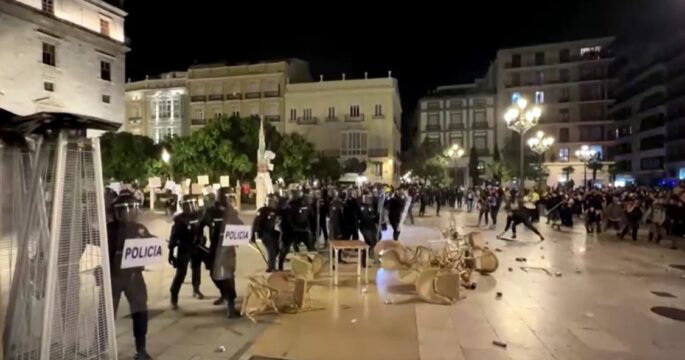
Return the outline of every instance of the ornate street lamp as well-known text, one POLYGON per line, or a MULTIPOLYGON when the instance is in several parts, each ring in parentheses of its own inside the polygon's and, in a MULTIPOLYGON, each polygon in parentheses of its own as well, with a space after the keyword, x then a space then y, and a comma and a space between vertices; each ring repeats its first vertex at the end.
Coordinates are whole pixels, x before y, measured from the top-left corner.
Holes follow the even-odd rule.
POLYGON ((445 149, 444 155, 453 160, 454 160, 455 168, 455 182, 457 179, 458 171, 458 167, 457 160, 464 156, 465 151, 457 144, 453 144, 451 147, 446 150, 445 149))
POLYGON ((538 106, 530 106, 527 100, 523 97, 519 97, 514 105, 509 108, 504 115, 504 119, 509 129, 518 132, 520 135, 520 162, 519 166, 520 174, 519 178, 520 184, 518 189, 523 190, 524 168, 524 142, 523 138, 526 132, 538 124, 539 119, 542 113, 542 109, 538 106))
POLYGON ((580 149, 575 151, 575 155, 579 160, 583 162, 584 166, 584 184, 583 188, 587 188, 587 168, 588 162, 595 158, 598 153, 594 150, 590 149, 588 145, 582 145, 580 149))
POLYGON ((554 138, 550 136, 545 136, 544 132, 538 131, 535 136, 528 139, 528 145, 531 150, 541 155, 545 152, 550 149, 554 142, 554 138))

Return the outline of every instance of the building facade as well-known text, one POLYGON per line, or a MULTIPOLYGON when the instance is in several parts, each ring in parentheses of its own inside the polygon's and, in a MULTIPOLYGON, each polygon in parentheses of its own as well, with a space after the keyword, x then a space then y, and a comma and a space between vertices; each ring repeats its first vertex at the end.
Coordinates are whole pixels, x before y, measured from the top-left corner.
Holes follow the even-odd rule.
MULTIPOLYGON (((608 149, 613 145, 612 123, 608 115, 608 107, 612 104, 615 81, 610 72, 614 57, 612 51, 613 38, 609 37, 498 50, 496 61, 491 65, 496 68, 497 98, 498 117, 496 123, 496 135, 501 150, 513 137, 513 131, 509 130, 501 116, 520 95, 541 106, 543 113, 538 126, 530 130, 523 138, 527 139, 539 129, 555 138, 554 146, 544 154, 545 164, 549 170, 548 183, 552 185, 567 181, 563 169, 569 166, 575 168, 571 176, 576 184, 583 184, 583 163, 574 157, 574 152, 586 144, 598 153, 604 161, 608 161, 608 149)), ((602 171, 598 172, 598 184, 608 183, 608 162, 602 171)))
POLYGON ((126 123, 125 130, 134 134, 147 136, 153 139, 156 143, 168 136, 178 135, 183 136, 189 132, 189 100, 186 85, 188 75, 184 72, 173 72, 163 74, 157 77, 135 82, 126 83, 126 123))
POLYGON ((416 147, 426 141, 437 144, 445 148, 449 147, 455 144, 464 149, 465 155, 461 158, 451 162, 454 170, 449 171, 455 176, 458 184, 468 185, 471 178, 468 173, 469 153, 475 148, 479 157, 481 171, 485 171, 485 164, 491 162, 496 146, 495 128, 497 119, 496 98, 494 90, 490 90, 482 80, 475 83, 471 84, 438 87, 429 95, 420 99, 417 113, 418 123, 416 147))
POLYGON ((367 165, 365 175, 369 182, 399 183, 400 160, 401 120, 402 111, 396 78, 381 78, 325 81, 302 83, 288 83, 285 88, 285 101, 286 117, 283 130, 287 133, 299 133, 314 144, 316 150, 324 155, 338 158, 343 162, 355 158, 367 165))
POLYGON ((228 65, 220 64, 191 66, 187 73, 187 87, 189 92, 190 108, 190 131, 203 127, 208 119, 220 118, 224 115, 251 116, 261 116, 280 131, 284 131, 285 127, 284 116, 284 91, 288 83, 311 81, 308 62, 297 59, 241 65, 228 65))
POLYGON ((85 0, 0 0, 0 74, 0 107, 22 115, 43 111, 54 111, 78 113, 121 123, 125 121, 124 85, 125 81, 125 53, 129 50, 125 44, 124 25, 125 14, 117 1, 85 0))
POLYGON ((685 179, 685 48, 682 44, 685 39, 685 34, 681 33, 666 40, 654 44, 628 47, 622 53, 622 58, 631 60, 621 63, 616 91, 616 103, 612 106, 610 115, 614 120, 614 129, 616 144, 612 150, 615 161, 617 182, 628 183, 650 184, 666 178, 674 178, 685 179))

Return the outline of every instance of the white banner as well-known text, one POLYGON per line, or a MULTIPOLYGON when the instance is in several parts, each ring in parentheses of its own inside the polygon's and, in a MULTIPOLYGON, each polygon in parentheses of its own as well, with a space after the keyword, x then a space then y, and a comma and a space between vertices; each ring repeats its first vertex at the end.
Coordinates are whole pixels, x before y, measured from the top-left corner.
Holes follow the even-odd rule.
POLYGON ((149 186, 152 188, 159 188, 162 186, 161 183, 161 178, 159 177, 152 177, 150 178, 149 179, 149 186))
POLYGON ((208 184, 209 184, 209 179, 208 175, 201 175, 197 177, 199 185, 204 186, 208 184))
POLYGON ((223 246, 231 246, 248 245, 251 237, 251 225, 226 225, 225 228, 223 243, 223 246))
POLYGON ((220 183, 221 187, 229 187, 230 185, 230 180, 229 176, 220 176, 220 183))
POLYGON ((121 268, 123 269, 148 266, 156 264, 163 260, 163 252, 164 240, 157 238, 135 238, 131 239, 126 239, 123 250, 121 268))

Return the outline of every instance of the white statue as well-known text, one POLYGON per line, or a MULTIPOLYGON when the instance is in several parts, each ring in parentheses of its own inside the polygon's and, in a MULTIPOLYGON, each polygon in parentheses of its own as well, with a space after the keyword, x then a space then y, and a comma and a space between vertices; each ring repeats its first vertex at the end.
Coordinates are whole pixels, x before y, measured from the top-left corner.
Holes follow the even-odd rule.
POLYGON ((257 155, 257 175, 255 179, 256 185, 256 208, 258 209, 266 205, 266 201, 267 195, 273 193, 273 184, 270 175, 270 171, 273 170, 273 164, 270 162, 275 159, 275 155, 271 150, 266 150, 263 118, 260 118, 259 145, 257 155))

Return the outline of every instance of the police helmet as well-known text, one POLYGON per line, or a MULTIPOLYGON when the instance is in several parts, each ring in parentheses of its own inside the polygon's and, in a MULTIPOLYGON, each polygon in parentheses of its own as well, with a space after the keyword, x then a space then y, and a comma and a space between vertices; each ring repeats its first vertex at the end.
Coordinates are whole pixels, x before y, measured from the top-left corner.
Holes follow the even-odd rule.
POLYGON ((217 192, 217 196, 216 200, 219 204, 223 206, 228 206, 226 205, 230 204, 230 199, 232 191, 231 188, 227 187, 220 187, 217 192))
POLYGON ((279 201, 278 197, 274 194, 270 194, 268 195, 267 196, 267 206, 273 209, 276 209, 278 206, 279 201))
POLYGON ((189 214, 193 214, 198 212, 199 210, 199 206, 196 199, 191 197, 185 197, 180 203, 183 213, 189 214))
POLYGON ((139 213, 139 202, 135 198, 135 197, 129 194, 124 194, 116 197, 112 203, 111 207, 113 216, 116 221, 123 222, 133 222, 137 221, 139 213))
POLYGON ((372 195, 368 192, 366 190, 362 196, 362 203, 368 205, 374 204, 373 203, 373 195, 372 195))

